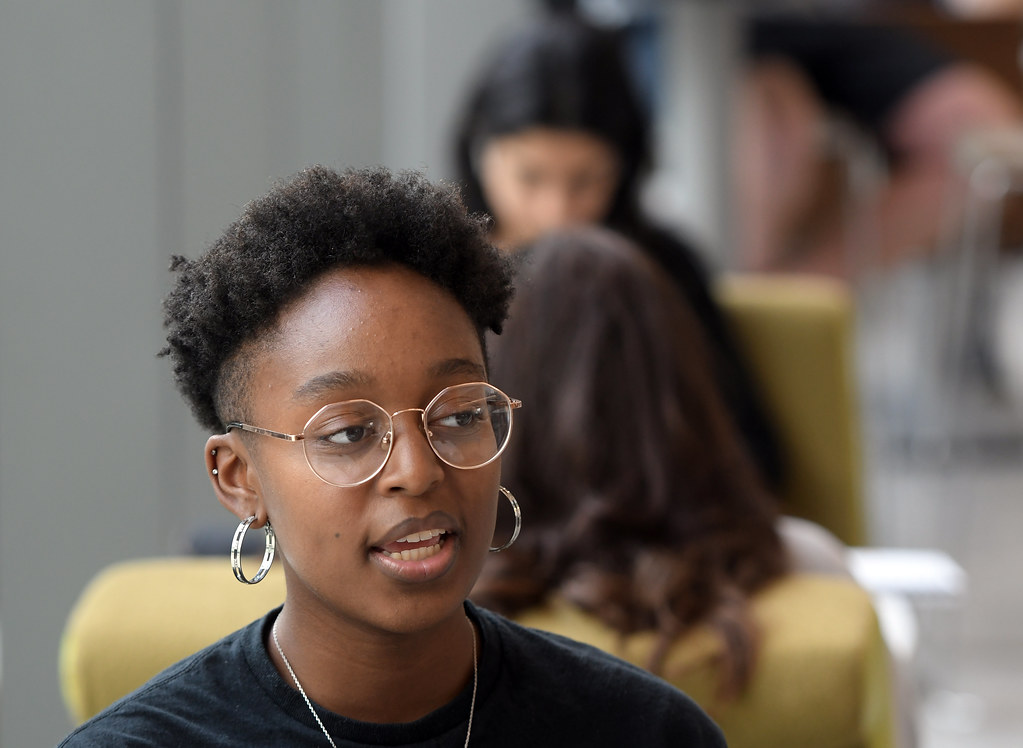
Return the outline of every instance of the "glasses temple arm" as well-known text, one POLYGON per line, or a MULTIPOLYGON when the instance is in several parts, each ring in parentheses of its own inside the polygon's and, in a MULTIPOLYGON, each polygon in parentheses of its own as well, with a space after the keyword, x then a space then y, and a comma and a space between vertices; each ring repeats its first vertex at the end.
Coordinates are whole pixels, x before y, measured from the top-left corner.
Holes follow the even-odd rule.
POLYGON ((301 440, 305 437, 301 434, 297 435, 288 434, 258 427, 238 422, 230 422, 226 427, 229 432, 232 429, 237 429, 248 432, 267 436, 293 442, 301 440))

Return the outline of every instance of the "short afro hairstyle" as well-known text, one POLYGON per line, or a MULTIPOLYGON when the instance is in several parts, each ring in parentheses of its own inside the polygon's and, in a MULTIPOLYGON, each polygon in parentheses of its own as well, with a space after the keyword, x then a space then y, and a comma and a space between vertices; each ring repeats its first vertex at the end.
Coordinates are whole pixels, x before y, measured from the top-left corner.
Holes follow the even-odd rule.
POLYGON ((241 349, 272 330, 285 306, 302 295, 318 277, 333 269, 397 264, 411 269, 449 291, 467 312, 484 344, 486 329, 500 332, 512 293, 511 272, 507 260, 486 240, 487 218, 469 214, 454 188, 429 182, 422 174, 410 171, 394 174, 383 168, 336 170, 316 165, 276 185, 268 194, 248 204, 241 215, 196 261, 175 255, 170 267, 177 275, 175 286, 162 303, 168 344, 159 354, 171 357, 176 383, 200 424, 215 433, 225 431, 226 408, 242 408, 240 386, 245 380, 246 366, 236 360, 241 349))

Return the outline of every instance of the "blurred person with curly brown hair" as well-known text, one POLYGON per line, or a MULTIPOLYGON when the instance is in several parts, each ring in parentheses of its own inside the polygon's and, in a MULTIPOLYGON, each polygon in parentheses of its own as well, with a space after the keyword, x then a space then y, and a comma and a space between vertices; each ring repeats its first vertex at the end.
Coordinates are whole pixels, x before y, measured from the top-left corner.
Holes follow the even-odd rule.
POLYGON ((709 365, 707 345, 694 314, 661 269, 628 240, 606 229, 587 227, 549 233, 521 255, 516 296, 502 336, 491 341, 491 372, 494 382, 514 390, 530 403, 516 420, 516 438, 504 455, 504 477, 530 517, 530 529, 513 548, 490 561, 473 598, 512 617, 558 594, 624 635, 653 630, 659 639, 647 668, 659 673, 669 645, 699 624, 708 624, 724 643, 720 669, 721 695, 736 696, 748 684, 756 664, 758 634, 749 603, 754 594, 792 569, 845 573, 839 543, 817 525, 779 516, 727 416, 709 365))

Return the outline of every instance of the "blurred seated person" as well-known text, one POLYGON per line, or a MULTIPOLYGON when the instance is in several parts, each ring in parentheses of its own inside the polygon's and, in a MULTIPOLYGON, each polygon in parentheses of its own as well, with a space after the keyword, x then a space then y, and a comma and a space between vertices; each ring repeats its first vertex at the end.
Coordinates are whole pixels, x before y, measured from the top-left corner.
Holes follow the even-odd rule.
MULTIPOLYGON (((904 11, 916 7, 973 18, 1023 13, 1022 0, 774 0, 743 5, 747 66, 739 82, 735 112, 734 181, 740 264, 746 270, 812 272, 848 279, 871 267, 887 268, 933 250, 961 219, 956 191, 964 186, 952 160, 954 147, 966 133, 1023 125, 1021 96, 990 68, 975 63, 902 23, 904 11), (841 160, 850 158, 848 144, 836 145, 835 121, 850 123, 883 159, 879 184, 853 206, 842 193, 841 160)), ((656 0, 544 0, 539 5, 580 16, 616 30, 634 49, 632 71, 640 90, 649 91, 654 103, 671 81, 659 72, 665 2, 656 0)), ((865 156, 853 146, 852 158, 865 156)))
POLYGON ((467 206, 492 216, 490 237, 501 249, 512 252, 548 231, 576 224, 603 224, 628 236, 665 269, 696 314, 728 412, 735 421, 762 477, 772 486, 780 485, 785 470, 778 438, 748 366, 711 291, 707 272, 693 247, 651 223, 639 207, 639 185, 650 164, 651 135, 649 118, 633 85, 617 34, 599 30, 567 13, 541 16, 497 45, 474 79, 457 127, 454 157, 467 206))
POLYGON ((747 269, 805 271, 851 279, 870 267, 886 268, 933 251, 962 218, 958 193, 964 183, 954 161, 954 149, 967 133, 1018 126, 1023 122, 1020 96, 992 71, 941 48, 915 30, 884 19, 879 3, 809 3, 815 12, 756 12, 748 21, 749 66, 737 108, 736 176, 738 209, 741 216, 741 252, 747 269), (877 147, 883 162, 880 184, 861 201, 819 199, 828 194, 829 132, 836 115, 852 124, 877 147), (864 242, 853 240, 850 230, 866 237, 864 242))
POLYGON ((791 570, 846 574, 841 543, 821 528, 803 520, 780 519, 724 411, 696 316, 658 265, 624 237, 599 227, 579 227, 545 235, 520 257, 516 296, 502 335, 490 341, 492 381, 526 397, 531 406, 516 416, 516 437, 505 452, 502 474, 532 522, 515 546, 490 560, 472 595, 475 601, 514 617, 558 594, 622 634, 655 631, 659 640, 648 668, 657 673, 670 644, 699 624, 706 622, 725 644, 720 669, 720 694, 726 698, 740 694, 755 668, 758 634, 749 610, 752 595, 791 570))

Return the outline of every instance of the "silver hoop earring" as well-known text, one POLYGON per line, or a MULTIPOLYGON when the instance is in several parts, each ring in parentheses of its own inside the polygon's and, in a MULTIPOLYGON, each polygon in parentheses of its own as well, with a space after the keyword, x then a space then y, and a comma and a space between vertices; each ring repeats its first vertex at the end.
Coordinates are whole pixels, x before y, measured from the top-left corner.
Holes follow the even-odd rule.
POLYGON ((255 584, 259 582, 265 577, 271 566, 275 556, 276 544, 275 534, 269 521, 264 525, 265 539, 265 550, 262 562, 255 576, 250 580, 245 577, 241 569, 241 553, 243 537, 250 526, 257 518, 254 514, 241 522, 236 529, 231 546, 231 564, 235 577, 241 582, 247 584, 255 584))
POLYGON ((490 552, 500 552, 508 548, 515 543, 519 534, 521 527, 521 511, 518 502, 510 491, 503 486, 499 486, 499 490, 509 501, 513 509, 515 520, 514 529, 510 539, 504 544, 498 547, 489 547, 490 552))

